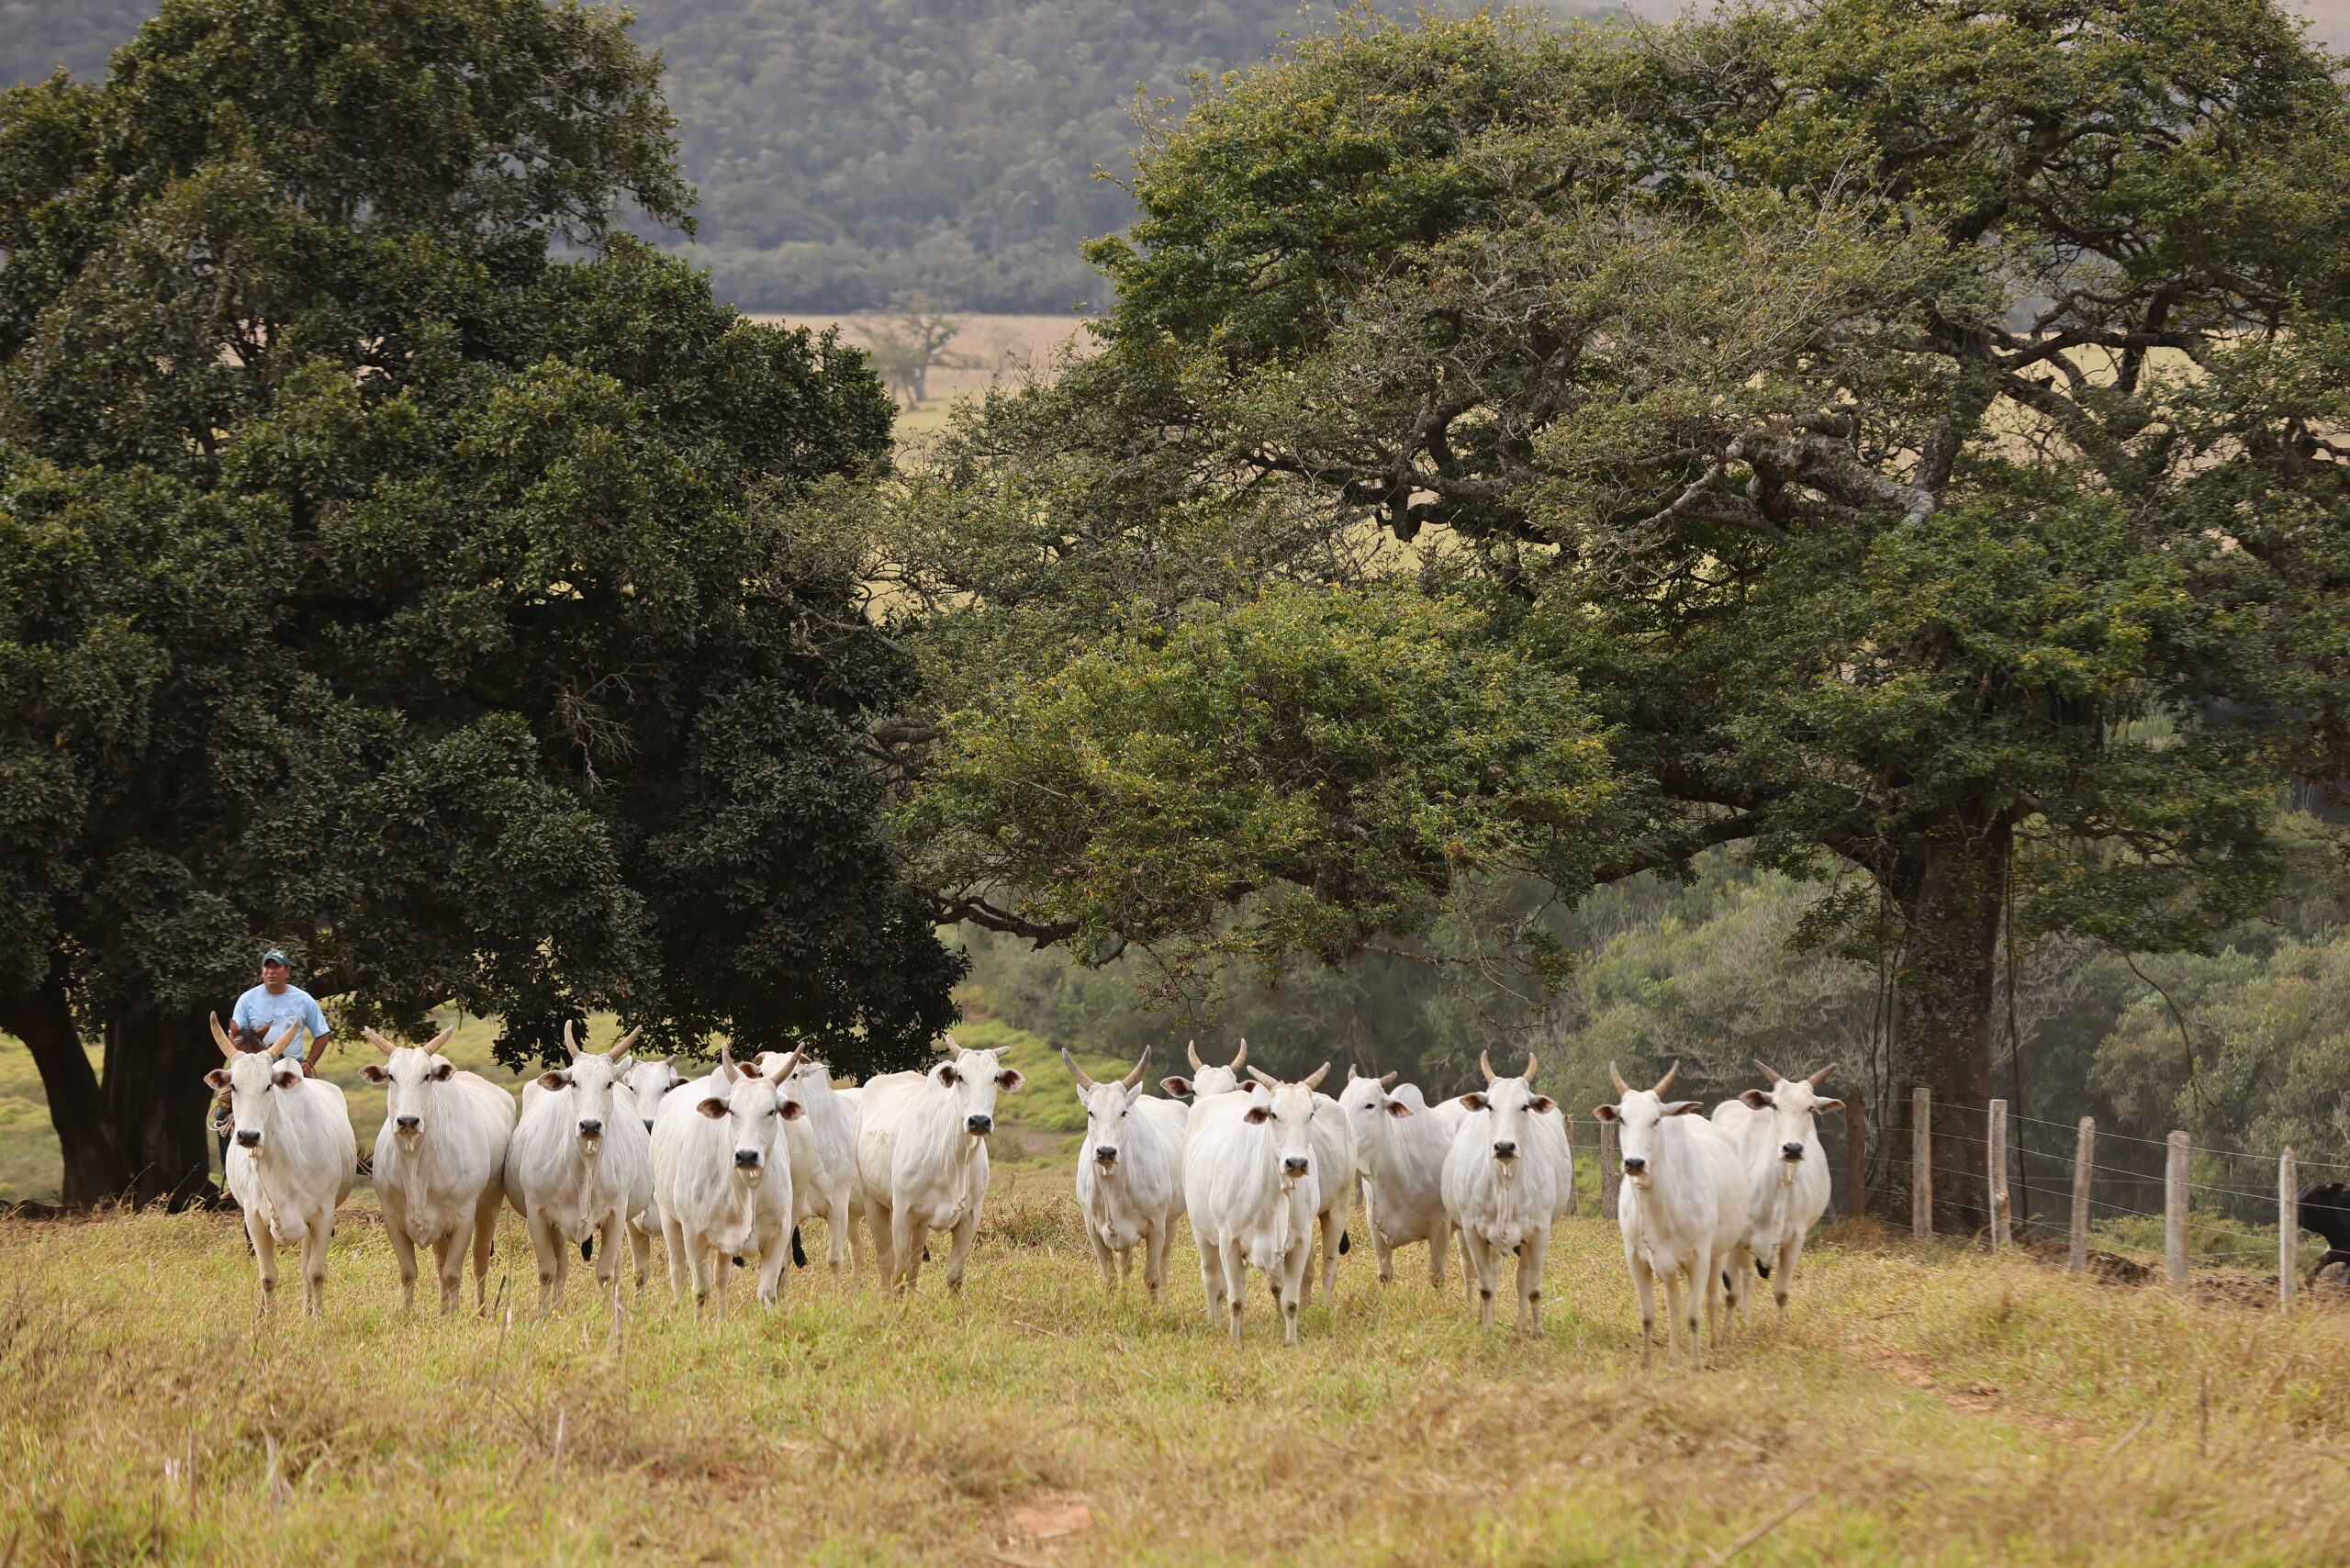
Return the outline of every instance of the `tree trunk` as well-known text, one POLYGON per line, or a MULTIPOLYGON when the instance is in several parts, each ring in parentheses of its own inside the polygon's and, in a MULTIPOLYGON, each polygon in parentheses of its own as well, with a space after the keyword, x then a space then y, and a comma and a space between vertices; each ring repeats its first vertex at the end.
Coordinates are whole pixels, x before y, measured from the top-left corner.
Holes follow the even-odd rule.
POLYGON ((107 1120, 127 1152, 134 1200, 142 1204, 162 1198, 175 1210, 211 1195, 206 1113, 213 1094, 203 1077, 222 1059, 203 1014, 136 1013, 111 1019, 106 1029, 105 1087, 107 1120))
POLYGON ((131 1170, 107 1115, 101 1086, 76 1028, 61 965, 38 990, 0 999, 0 1028, 25 1042, 38 1068, 62 1156, 62 1203, 69 1207, 87 1207, 122 1197, 131 1187, 131 1170))
MULTIPOLYGON (((1891 1053, 1891 1086, 1905 1105, 1917 1084, 1930 1087, 1934 1103, 1935 1227, 1939 1234, 1972 1235, 1987 1225, 1982 1162, 1985 1119, 1993 1085, 1993 1029, 1996 965, 2005 879, 2012 846, 2012 823, 2006 813, 1971 813, 1906 838, 1887 882, 1906 921, 1905 946, 1897 978, 1899 1025, 1891 1053)), ((1906 1164, 1888 1170, 1887 1213, 1908 1214, 1909 1181, 1906 1164)))

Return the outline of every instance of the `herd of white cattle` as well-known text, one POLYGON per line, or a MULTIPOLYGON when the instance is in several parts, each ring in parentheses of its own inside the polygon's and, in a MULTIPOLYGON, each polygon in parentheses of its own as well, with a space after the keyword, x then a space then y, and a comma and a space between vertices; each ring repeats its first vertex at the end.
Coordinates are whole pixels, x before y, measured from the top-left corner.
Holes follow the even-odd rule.
MULTIPOLYGON (((457 1310, 469 1254, 480 1307, 500 1203, 523 1217, 536 1258, 542 1314, 560 1305, 575 1247, 616 1300, 626 1258, 643 1292, 657 1229, 676 1296, 724 1312, 730 1265, 757 1259, 756 1299, 777 1301, 804 1219, 823 1218, 831 1269, 877 1267, 887 1289, 913 1288, 933 1232, 947 1236, 946 1284, 958 1290, 986 1202, 997 1099, 1024 1081, 994 1050, 941 1043, 936 1064, 839 1090, 823 1066, 793 1051, 682 1077, 676 1059, 636 1060, 633 1031, 602 1054, 583 1049, 565 1025, 570 1064, 524 1083, 520 1100, 439 1054, 450 1034, 417 1047, 364 1032, 385 1059, 362 1070, 387 1096, 371 1170, 410 1310, 420 1248, 431 1251, 444 1313, 457 1310)), ((1209 1322, 1240 1342, 1247 1270, 1265 1275, 1293 1344, 1318 1243, 1327 1305, 1358 1197, 1384 1282, 1398 1248, 1425 1242, 1436 1287, 1456 1236, 1482 1325, 1492 1327, 1505 1258, 1515 1255, 1518 1330, 1539 1334, 1545 1255, 1553 1223, 1574 1206, 1575 1180, 1566 1116, 1532 1085, 1538 1063, 1502 1077, 1481 1057, 1486 1088, 1430 1105, 1417 1087, 1353 1071, 1336 1098, 1318 1092, 1329 1065, 1293 1083, 1246 1066, 1246 1042, 1231 1063, 1161 1080, 1171 1099, 1144 1094, 1142 1062, 1119 1081, 1095 1081, 1063 1053, 1088 1119, 1076 1170, 1076 1200, 1103 1281, 1114 1289, 1141 1251, 1145 1285, 1157 1296, 1178 1216, 1194 1234, 1209 1322)), ((1617 1126, 1622 1159, 1617 1215, 1649 1359, 1663 1280, 1668 1361, 1678 1365, 1683 1324, 1692 1367, 1702 1364, 1701 1316, 1718 1338, 1735 1321, 1760 1273, 1784 1313, 1807 1232, 1827 1208, 1830 1182, 1815 1117, 1843 1107, 1817 1092, 1830 1068, 1793 1081, 1757 1062, 1768 1082, 1697 1116, 1698 1102, 1666 1100, 1678 1068, 1651 1089, 1634 1090, 1610 1067, 1618 1099, 1594 1113, 1617 1126)), ((225 1170, 256 1258, 264 1307, 274 1298, 279 1248, 300 1249, 307 1310, 322 1311, 328 1241, 356 1170, 356 1145, 342 1090, 284 1057, 292 1029, 263 1051, 240 1050, 214 1019, 225 1062, 207 1081, 228 1095, 233 1127, 225 1170)))

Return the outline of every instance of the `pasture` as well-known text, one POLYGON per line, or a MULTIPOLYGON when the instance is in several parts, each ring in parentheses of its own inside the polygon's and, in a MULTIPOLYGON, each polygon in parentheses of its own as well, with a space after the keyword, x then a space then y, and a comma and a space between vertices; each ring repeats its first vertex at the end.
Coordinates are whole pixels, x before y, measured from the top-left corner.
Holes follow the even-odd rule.
MULTIPOLYGON (((949 1299, 932 1278, 909 1300, 801 1270, 772 1314, 735 1304, 723 1326, 671 1305, 662 1278, 618 1314, 578 1287, 554 1318, 403 1316, 390 1251, 364 1188, 342 1211, 320 1323, 285 1306, 263 1322, 237 1217, 210 1212, 0 1224, 0 1533, 11 1562, 610 1561, 1002 1563, 1434 1562, 2315 1562, 2350 1558, 2349 1316, 2320 1305, 2297 1315, 2074 1280, 2031 1260, 1847 1233, 1817 1245, 1787 1332, 1751 1327, 1705 1375, 1639 1374, 1630 1295, 1610 1224, 1563 1221, 1551 1249, 1546 1338, 1477 1330, 1457 1287, 1431 1293, 1416 1248, 1383 1289, 1360 1244, 1342 1271, 1337 1309, 1307 1308, 1302 1346, 1286 1350, 1260 1286, 1239 1351, 1203 1320, 1195 1255, 1179 1242, 1168 1300, 1104 1296, 1078 1230, 1064 1169, 1023 1164, 998 1178, 964 1295, 949 1299)), ((505 1304, 531 1296, 528 1241, 508 1214, 491 1280, 505 1304)))

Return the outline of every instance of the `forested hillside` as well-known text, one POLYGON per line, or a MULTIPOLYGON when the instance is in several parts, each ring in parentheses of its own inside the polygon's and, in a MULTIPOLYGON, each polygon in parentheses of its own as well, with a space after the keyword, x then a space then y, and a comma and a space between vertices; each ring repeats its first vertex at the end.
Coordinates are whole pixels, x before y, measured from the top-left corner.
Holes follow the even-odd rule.
MULTIPOLYGON (((1311 18, 1293 0, 638 0, 636 37, 665 58, 665 90, 678 118, 683 174, 700 190, 699 232, 686 252, 712 270, 717 297, 754 310, 834 313, 878 307, 903 295, 925 295, 961 310, 1033 312, 1102 304, 1104 285, 1076 253, 1080 241, 1124 227, 1133 209, 1123 189, 1094 173, 1123 171, 1137 132, 1130 118, 1137 85, 1158 97, 1181 92, 1187 73, 1253 62, 1311 18)), ((155 9, 155 0, 14 0, 0 8, 0 72, 7 84, 39 78, 61 63, 82 75, 102 72, 106 54, 155 9)))

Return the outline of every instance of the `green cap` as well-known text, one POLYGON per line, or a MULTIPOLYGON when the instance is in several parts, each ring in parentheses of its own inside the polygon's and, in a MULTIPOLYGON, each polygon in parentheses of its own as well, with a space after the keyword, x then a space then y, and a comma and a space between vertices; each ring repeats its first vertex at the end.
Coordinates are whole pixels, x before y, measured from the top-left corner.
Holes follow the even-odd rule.
POLYGON ((281 948, 273 947, 263 954, 261 961, 264 966, 274 964, 290 968, 290 961, 285 952, 281 948))

